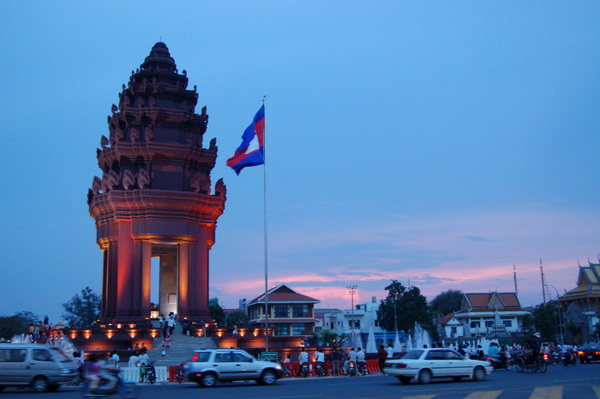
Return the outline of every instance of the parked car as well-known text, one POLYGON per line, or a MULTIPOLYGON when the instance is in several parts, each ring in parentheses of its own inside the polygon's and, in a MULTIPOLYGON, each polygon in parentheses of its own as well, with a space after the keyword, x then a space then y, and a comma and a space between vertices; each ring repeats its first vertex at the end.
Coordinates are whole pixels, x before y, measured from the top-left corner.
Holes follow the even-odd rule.
POLYGON ((206 349, 194 351, 190 360, 185 363, 184 367, 184 371, 190 381, 195 382, 204 387, 212 387, 218 382, 241 380, 253 380, 261 384, 268 385, 274 384, 285 372, 281 364, 273 362, 256 360, 244 350, 236 349, 206 349))
POLYGON ((0 344, 0 392, 6 387, 31 387, 36 391, 40 392, 57 390, 61 385, 72 382, 78 374, 70 359, 58 348, 40 344, 0 344))
POLYGON ((493 368, 491 364, 487 361, 472 360, 465 357, 453 350, 441 348, 432 348, 428 349, 420 349, 407 352, 401 359, 395 360, 386 360, 384 369, 385 374, 396 377, 404 384, 408 383, 414 379, 423 384, 427 384, 434 378, 452 378, 457 381, 463 378, 470 378, 476 381, 484 380, 486 376, 492 372, 493 368))
POLYGON ((596 343, 586 343, 578 350, 577 354, 579 358, 581 364, 585 363, 585 362, 589 363, 593 360, 600 360, 600 344, 596 343))

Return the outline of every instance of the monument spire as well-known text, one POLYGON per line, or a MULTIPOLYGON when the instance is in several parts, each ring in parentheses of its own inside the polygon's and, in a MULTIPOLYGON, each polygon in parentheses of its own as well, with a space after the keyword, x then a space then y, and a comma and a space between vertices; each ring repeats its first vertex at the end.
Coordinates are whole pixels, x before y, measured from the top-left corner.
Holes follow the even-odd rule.
POLYGON ((101 177, 94 177, 88 196, 89 211, 96 223, 98 245, 104 253, 101 322, 146 320, 152 316, 150 307, 151 285, 151 257, 160 257, 158 313, 172 313, 192 321, 210 320, 208 306, 209 251, 214 243, 217 220, 224 210, 226 199, 226 188, 221 178, 216 184, 213 192, 210 173, 215 165, 217 154, 216 138, 211 140, 208 147, 204 147, 204 136, 209 118, 204 106, 199 114, 194 111, 199 98, 195 88, 189 91, 187 72, 180 73, 165 43, 157 42, 138 70, 132 72, 128 83, 119 94, 119 101, 108 117, 108 137, 102 136, 97 154, 98 164, 102 172, 101 177))

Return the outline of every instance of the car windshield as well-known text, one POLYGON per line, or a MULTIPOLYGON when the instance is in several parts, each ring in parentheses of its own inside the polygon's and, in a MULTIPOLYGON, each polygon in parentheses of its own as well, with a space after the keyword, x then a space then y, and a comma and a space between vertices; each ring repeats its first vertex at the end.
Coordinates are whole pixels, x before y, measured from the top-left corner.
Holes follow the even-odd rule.
POLYGON ((407 352, 402 358, 402 360, 409 359, 419 359, 423 353, 425 351, 421 350, 414 350, 407 352))

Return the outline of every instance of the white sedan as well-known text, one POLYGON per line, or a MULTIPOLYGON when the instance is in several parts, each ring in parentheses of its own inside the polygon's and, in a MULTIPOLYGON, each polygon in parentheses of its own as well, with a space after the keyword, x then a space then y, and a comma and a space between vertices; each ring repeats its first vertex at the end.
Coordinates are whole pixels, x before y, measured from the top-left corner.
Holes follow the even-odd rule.
POLYGON ((384 373, 398 378, 401 382, 406 384, 415 379, 422 384, 427 384, 434 378, 453 378, 456 382, 465 377, 473 379, 475 381, 482 381, 493 369, 490 363, 485 361, 472 360, 464 357, 455 351, 450 349, 440 348, 431 348, 429 349, 420 349, 407 352, 401 359, 393 360, 386 360, 384 368, 384 373))

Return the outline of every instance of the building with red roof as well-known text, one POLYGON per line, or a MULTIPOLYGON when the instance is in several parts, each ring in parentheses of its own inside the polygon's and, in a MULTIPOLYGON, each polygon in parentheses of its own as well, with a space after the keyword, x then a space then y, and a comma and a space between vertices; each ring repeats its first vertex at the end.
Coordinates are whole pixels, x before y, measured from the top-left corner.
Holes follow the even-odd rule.
POLYGON ((461 309, 455 312, 451 318, 449 316, 444 327, 455 327, 455 333, 458 338, 459 329, 457 322, 461 324, 464 337, 472 337, 485 336, 489 338, 508 336, 520 333, 523 327, 523 319, 531 313, 524 309, 521 305, 516 293, 512 292, 489 292, 487 293, 464 293, 461 309))
POLYGON ((320 302, 319 300, 299 293, 286 285, 282 284, 267 291, 267 295, 263 294, 251 300, 247 305, 247 311, 252 325, 262 326, 266 323, 265 312, 265 303, 268 303, 268 326, 273 329, 273 336, 286 337, 297 337, 303 339, 311 335, 315 330, 315 324, 317 320, 314 313, 314 305, 320 302))

